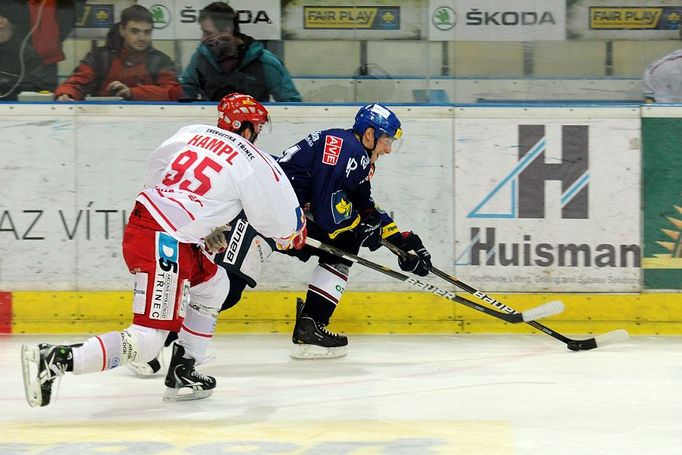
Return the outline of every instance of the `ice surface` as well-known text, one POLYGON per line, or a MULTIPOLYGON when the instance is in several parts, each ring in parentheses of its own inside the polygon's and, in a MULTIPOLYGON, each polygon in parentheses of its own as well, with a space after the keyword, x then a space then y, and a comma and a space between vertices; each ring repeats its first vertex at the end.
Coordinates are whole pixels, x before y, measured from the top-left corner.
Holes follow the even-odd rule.
POLYGON ((199 369, 218 378, 217 390, 209 399, 178 403, 163 403, 163 375, 141 380, 124 367, 104 373, 63 377, 56 400, 46 408, 30 408, 24 398, 19 355, 21 343, 82 341, 82 336, 0 336, 0 454, 31 453, 134 453, 157 454, 177 453, 338 454, 580 454, 682 454, 682 337, 632 337, 625 342, 583 352, 573 352, 551 337, 540 335, 467 335, 445 336, 377 335, 350 336, 349 355, 342 359, 300 361, 289 358, 290 340, 287 335, 225 335, 214 338, 210 350, 217 358, 199 369))

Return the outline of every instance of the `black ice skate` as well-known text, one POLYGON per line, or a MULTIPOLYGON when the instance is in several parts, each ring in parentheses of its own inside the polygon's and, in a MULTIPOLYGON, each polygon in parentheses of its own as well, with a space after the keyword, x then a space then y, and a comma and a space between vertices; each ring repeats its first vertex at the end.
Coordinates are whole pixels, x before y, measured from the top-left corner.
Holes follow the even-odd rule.
POLYGON ((73 355, 71 346, 53 345, 43 343, 36 346, 22 345, 22 368, 25 391, 27 402, 31 407, 46 406, 50 403, 52 389, 55 379, 63 375, 67 370, 71 371, 73 367, 73 355), (36 370, 33 376, 31 369, 36 370))
POLYGON ((215 378, 200 373, 195 370, 195 359, 187 359, 183 357, 185 352, 184 347, 176 343, 173 346, 173 352, 165 382, 167 389, 164 396, 164 401, 178 401, 193 400, 205 398, 211 395, 216 385, 215 378))
POLYGON ((332 332, 326 329, 326 325, 314 320, 311 316, 306 313, 302 299, 297 299, 297 318, 292 337, 292 341, 294 344, 291 354, 291 358, 300 359, 333 358, 343 356, 347 354, 347 350, 348 340, 346 336, 340 335, 332 332))

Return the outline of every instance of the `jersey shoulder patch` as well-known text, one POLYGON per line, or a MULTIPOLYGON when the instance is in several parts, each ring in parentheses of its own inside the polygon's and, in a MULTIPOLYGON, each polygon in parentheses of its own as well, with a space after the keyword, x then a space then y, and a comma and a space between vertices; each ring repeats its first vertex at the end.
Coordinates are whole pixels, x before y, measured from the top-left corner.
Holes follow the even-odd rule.
POLYGON ((323 150, 322 163, 326 165, 334 166, 337 164, 341 150, 344 140, 340 137, 332 135, 327 135, 325 138, 325 142, 323 150))

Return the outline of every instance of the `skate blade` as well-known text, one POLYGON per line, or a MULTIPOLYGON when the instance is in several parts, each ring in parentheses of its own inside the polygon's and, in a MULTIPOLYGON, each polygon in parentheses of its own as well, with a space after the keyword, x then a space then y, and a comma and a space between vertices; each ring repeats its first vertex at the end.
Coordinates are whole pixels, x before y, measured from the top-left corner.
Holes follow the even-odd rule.
POLYGON ((162 401, 171 402, 184 401, 188 401, 202 399, 206 398, 212 395, 214 389, 200 390, 196 390, 188 387, 178 388, 169 388, 167 387, 162 401))
POLYGON ((308 344, 294 344, 290 354, 292 358, 301 360, 310 359, 321 359, 342 357, 347 355, 347 346, 335 347, 324 347, 308 344))
POLYGON ((26 399, 28 403, 31 407, 37 407, 42 405, 42 393, 39 381, 37 380, 40 357, 39 348, 36 346, 22 345, 21 352, 21 358, 23 379, 26 399), (34 366, 35 372, 32 372, 31 364, 34 366))

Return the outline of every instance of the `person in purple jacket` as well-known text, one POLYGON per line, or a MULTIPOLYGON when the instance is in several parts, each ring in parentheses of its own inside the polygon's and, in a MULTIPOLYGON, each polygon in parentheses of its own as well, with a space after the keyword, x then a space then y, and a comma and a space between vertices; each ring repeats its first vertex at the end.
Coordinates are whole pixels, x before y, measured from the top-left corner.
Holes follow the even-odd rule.
MULTIPOLYGON (((371 104, 361 108, 356 115, 352 129, 332 129, 311 133, 304 139, 285 150, 278 162, 291 182, 301 207, 307 211, 309 236, 350 253, 357 254, 363 245, 373 251, 380 248, 383 238, 403 250, 414 254, 397 260, 401 269, 425 277, 431 268, 431 257, 418 235, 411 232, 401 232, 389 215, 375 204, 371 194, 371 181, 378 158, 398 149, 402 133, 400 121, 392 111, 380 104, 371 104)), ((340 357, 347 353, 347 337, 329 331, 326 327, 341 298, 347 282, 350 262, 306 245, 301 251, 285 252, 306 262, 313 255, 320 258, 309 282, 305 303, 300 298, 297 304, 297 317, 292 338, 294 345, 291 356, 299 359, 340 357)))

